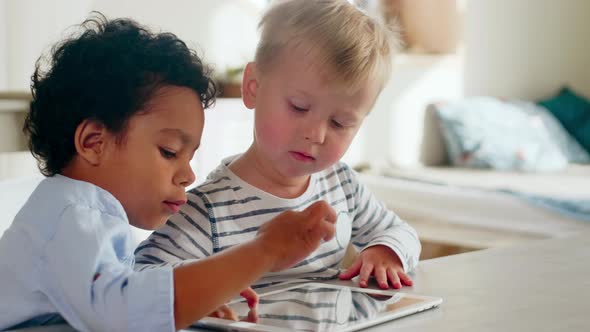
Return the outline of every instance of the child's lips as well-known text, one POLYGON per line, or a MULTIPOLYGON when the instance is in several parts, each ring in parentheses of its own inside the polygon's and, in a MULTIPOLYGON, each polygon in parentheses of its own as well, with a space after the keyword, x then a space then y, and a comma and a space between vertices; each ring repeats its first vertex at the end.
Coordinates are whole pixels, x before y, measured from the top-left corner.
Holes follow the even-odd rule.
POLYGON ((315 159, 314 157, 306 153, 297 151, 290 151, 290 153, 296 160, 310 162, 310 161, 314 161, 315 159))
POLYGON ((180 211, 180 207, 186 203, 186 200, 178 200, 176 201, 164 201, 164 204, 174 213, 176 213, 180 211))

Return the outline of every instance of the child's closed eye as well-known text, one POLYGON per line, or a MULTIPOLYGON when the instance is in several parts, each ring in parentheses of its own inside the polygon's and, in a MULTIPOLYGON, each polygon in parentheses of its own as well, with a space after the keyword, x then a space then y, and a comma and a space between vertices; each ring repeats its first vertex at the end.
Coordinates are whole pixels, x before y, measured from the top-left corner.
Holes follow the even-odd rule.
POLYGON ((299 106, 296 105, 291 103, 291 108, 296 112, 300 112, 302 113, 308 111, 308 108, 299 106))
POLYGON ((345 128, 344 127, 344 125, 343 125, 339 122, 333 119, 331 121, 332 126, 337 129, 345 128))
POLYGON ((176 153, 167 149, 160 147, 159 148, 160 154, 166 159, 173 159, 176 157, 176 153))

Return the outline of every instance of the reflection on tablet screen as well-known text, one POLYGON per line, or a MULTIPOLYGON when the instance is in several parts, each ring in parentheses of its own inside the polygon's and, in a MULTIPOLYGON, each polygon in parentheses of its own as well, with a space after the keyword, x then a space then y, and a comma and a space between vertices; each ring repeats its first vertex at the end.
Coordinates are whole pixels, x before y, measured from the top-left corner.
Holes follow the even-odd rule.
MULTIPOLYGON (((338 330, 350 325, 354 325, 386 314, 407 307, 426 301, 422 298, 399 294, 389 295, 372 294, 361 292, 348 288, 332 288, 313 285, 308 285, 261 297, 258 310, 259 318, 258 324, 285 328, 303 331, 327 331, 338 330)), ((248 313, 248 306, 244 301, 230 305, 243 320, 248 313)))

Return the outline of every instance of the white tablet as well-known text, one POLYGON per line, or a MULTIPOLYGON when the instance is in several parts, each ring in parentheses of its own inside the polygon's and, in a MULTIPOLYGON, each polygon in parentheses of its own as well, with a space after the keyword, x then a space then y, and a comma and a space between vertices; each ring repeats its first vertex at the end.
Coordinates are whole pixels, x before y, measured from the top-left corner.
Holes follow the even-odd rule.
MULTIPOLYGON (((337 332, 354 331, 436 307, 442 303, 442 298, 417 295, 388 290, 380 290, 314 283, 305 283, 266 293, 260 295, 258 311, 259 320, 256 324, 240 321, 239 322, 208 317, 199 321, 195 327, 237 331, 330 331, 337 332)), ((245 318, 249 310, 245 301, 241 300, 229 304, 240 318, 245 318)))

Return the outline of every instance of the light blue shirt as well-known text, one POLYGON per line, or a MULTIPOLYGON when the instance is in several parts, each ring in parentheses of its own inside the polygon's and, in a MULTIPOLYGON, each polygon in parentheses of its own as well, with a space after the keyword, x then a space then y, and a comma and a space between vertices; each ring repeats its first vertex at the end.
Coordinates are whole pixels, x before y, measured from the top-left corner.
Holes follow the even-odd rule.
POLYGON ((42 181, 0 239, 0 331, 9 328, 44 324, 58 320, 61 316, 75 329, 83 331, 174 331, 173 294, 173 276, 171 267, 158 268, 134 273, 134 248, 126 213, 117 199, 106 191, 92 184, 57 175, 42 181))

